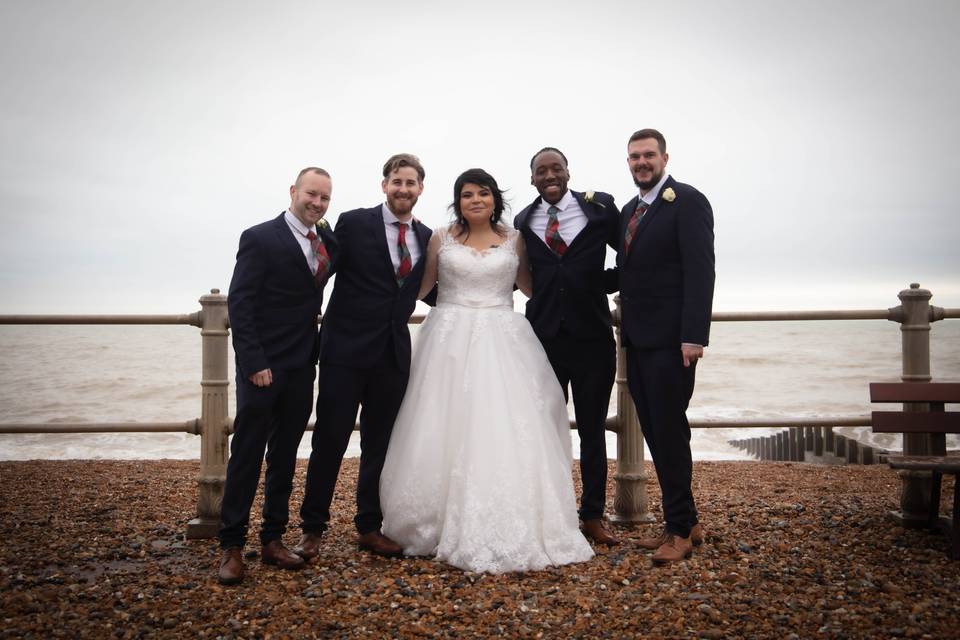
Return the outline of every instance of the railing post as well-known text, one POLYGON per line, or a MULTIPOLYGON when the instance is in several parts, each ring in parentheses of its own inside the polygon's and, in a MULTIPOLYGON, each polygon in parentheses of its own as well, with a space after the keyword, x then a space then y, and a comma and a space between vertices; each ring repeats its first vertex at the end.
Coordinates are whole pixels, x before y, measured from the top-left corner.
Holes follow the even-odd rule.
POLYGON ((648 503, 646 489, 647 476, 644 469, 644 442, 634 403, 630 394, 627 382, 626 354, 622 346, 620 320, 620 305, 619 296, 615 296, 614 320, 617 351, 616 370, 617 410, 617 452, 616 469, 614 475, 615 489, 613 511, 608 517, 611 522, 622 524, 651 522, 655 519, 648 511, 648 503))
MULTIPOLYGON (((906 382, 930 382, 930 300, 932 295, 929 290, 921 289, 919 283, 911 283, 909 289, 903 290, 898 295, 902 305, 891 310, 891 319, 901 323, 902 348, 902 380, 906 382)), ((925 526, 930 505, 931 477, 930 472, 901 470, 897 472, 901 480, 900 511, 892 514, 904 527, 917 528, 925 526)), ((903 455, 928 455, 930 451, 930 436, 925 434, 902 434, 903 455)), ((930 409, 923 403, 904 403, 904 411, 922 412, 930 409)))
POLYGON ((188 522, 186 533, 188 539, 216 537, 219 529, 221 507, 228 455, 228 439, 226 428, 228 417, 228 324, 227 297, 221 294, 218 289, 212 289, 210 294, 200 297, 201 310, 200 317, 202 345, 201 414, 199 426, 201 441, 201 467, 198 482, 198 494, 197 517, 188 522))

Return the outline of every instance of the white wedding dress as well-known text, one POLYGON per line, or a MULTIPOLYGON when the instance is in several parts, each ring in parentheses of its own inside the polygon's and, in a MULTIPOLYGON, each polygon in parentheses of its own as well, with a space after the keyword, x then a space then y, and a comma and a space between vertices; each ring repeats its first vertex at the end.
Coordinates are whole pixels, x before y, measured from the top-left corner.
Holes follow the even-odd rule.
POLYGON ((527 319, 513 310, 512 295, 518 265, 517 232, 510 230, 501 246, 478 252, 456 241, 442 229, 438 261, 439 300, 422 325, 415 344, 409 384, 393 430, 381 478, 380 489, 384 534, 398 542, 409 556, 432 555, 463 570, 494 573, 535 570, 590 559, 594 552, 579 530, 571 471, 572 461, 568 417, 562 391, 545 354, 527 319))

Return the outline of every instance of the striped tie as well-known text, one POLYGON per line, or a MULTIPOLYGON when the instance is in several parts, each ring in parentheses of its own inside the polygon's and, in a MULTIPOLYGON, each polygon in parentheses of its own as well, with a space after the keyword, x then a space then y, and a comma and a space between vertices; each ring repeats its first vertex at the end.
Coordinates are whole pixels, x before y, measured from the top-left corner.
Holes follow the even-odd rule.
POLYGON ((644 201, 640 200, 637 207, 629 220, 626 231, 624 242, 624 254, 628 253, 637 228, 648 207, 648 206, 644 201))
POLYGON ((407 223, 395 222, 393 224, 398 226, 399 230, 397 245, 399 260, 399 265, 396 274, 398 284, 402 286, 404 280, 412 269, 412 261, 410 252, 406 243, 406 232, 409 226, 407 223))
POLYGON ((563 256, 567 249, 567 246, 559 232, 559 222, 558 217, 559 209, 555 206, 550 206, 547 211, 548 217, 548 222, 545 234, 545 239, 547 246, 559 256, 563 256))
POLYGON ((317 268, 315 276, 315 282, 319 287, 325 282, 331 262, 329 254, 321 238, 312 230, 307 233, 307 237, 310 242, 311 248, 317 260, 317 268))

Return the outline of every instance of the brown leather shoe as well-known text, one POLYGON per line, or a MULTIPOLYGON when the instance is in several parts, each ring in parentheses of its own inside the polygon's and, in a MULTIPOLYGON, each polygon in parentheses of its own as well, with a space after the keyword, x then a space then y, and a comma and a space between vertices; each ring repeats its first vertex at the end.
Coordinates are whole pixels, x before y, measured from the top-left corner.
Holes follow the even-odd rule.
POLYGON ((689 535, 692 545, 696 547, 702 545, 705 540, 706 536, 704 529, 699 522, 692 527, 689 535))
POLYGON ((292 551, 306 561, 309 561, 319 555, 319 548, 321 541, 322 534, 318 533, 304 532, 298 544, 292 551))
POLYGON ((404 554, 402 548, 395 542, 378 531, 374 531, 358 536, 358 546, 360 550, 367 550, 384 557, 400 557, 404 554))
POLYGON ((584 520, 581 529, 582 533, 588 538, 598 543, 610 546, 614 546, 620 544, 620 540, 613 536, 611 532, 607 529, 606 524, 601 518, 584 520))
POLYGON ((305 560, 300 556, 293 553, 283 545, 281 540, 277 539, 271 541, 262 547, 261 554, 261 560, 263 564, 276 566, 279 568, 287 570, 299 570, 305 566, 305 560))
MULTIPOLYGON (((667 541, 668 533, 664 528, 659 535, 653 537, 641 538, 637 543, 638 546, 645 549, 654 551, 658 549, 667 541)), ((698 523, 692 527, 689 536, 690 540, 693 546, 699 546, 704 542, 705 536, 702 524, 698 523)))
POLYGON ((244 574, 244 563, 242 557, 242 550, 239 546, 223 548, 221 557, 218 575, 218 579, 221 584, 228 585, 238 584, 243 580, 244 574))
POLYGON ((688 558, 692 555, 693 546, 690 538, 684 538, 672 533, 666 535, 666 540, 656 551, 651 558, 654 563, 659 564, 678 561, 688 558))

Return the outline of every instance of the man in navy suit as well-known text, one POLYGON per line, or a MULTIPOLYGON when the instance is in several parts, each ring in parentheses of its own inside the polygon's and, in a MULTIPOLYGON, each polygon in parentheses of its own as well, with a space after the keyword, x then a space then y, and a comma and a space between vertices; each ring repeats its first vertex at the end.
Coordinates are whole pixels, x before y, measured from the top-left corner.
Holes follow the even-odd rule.
POLYGON ((251 510, 266 450, 266 468, 262 527, 260 534, 262 563, 298 570, 305 562, 285 547, 281 540, 288 521, 288 501, 292 490, 297 450, 312 409, 313 386, 319 349, 317 317, 321 309, 324 285, 333 271, 337 256, 337 240, 322 219, 329 205, 332 187, 329 173, 315 166, 303 169, 290 189, 291 207, 276 218, 243 231, 227 301, 236 359, 237 410, 221 510, 220 544, 223 549, 219 573, 220 583, 233 584, 243 580, 244 568, 242 554, 251 510))
POLYGON ((424 169, 415 155, 399 154, 390 158, 383 167, 382 189, 387 202, 368 209, 358 209, 341 214, 335 229, 339 250, 338 273, 329 305, 322 321, 318 382, 317 416, 301 514, 303 535, 295 551, 308 560, 318 555, 321 536, 330 519, 330 507, 341 464, 360 407, 361 458, 357 489, 357 512, 354 519, 360 548, 385 556, 401 556, 402 548, 381 533, 382 516, 379 494, 380 477, 392 428, 407 386, 411 356, 411 343, 408 327, 420 287, 431 230, 413 217, 413 209, 423 189, 424 169))
POLYGON ((540 195, 515 218, 514 224, 523 234, 533 279, 532 298, 527 302, 526 315, 545 350, 567 398, 568 384, 572 391, 580 446, 582 489, 580 514, 584 534, 600 544, 615 545, 619 542, 606 527, 603 519, 607 473, 605 424, 616 365, 616 357, 609 304, 606 293, 615 290, 605 279, 606 246, 616 249, 619 217, 613 196, 598 192, 578 193, 567 189, 569 175, 567 159, 558 149, 547 147, 537 152, 531 160, 531 182, 540 195))
POLYGON ((629 387, 655 467, 662 492, 664 527, 662 534, 641 540, 638 545, 655 551, 652 559, 659 564, 689 557, 693 546, 702 543, 703 536, 691 488, 692 472, 689 425, 685 414, 693 391, 696 364, 708 343, 715 275, 713 216, 709 200, 693 187, 676 181, 664 172, 668 159, 664 136, 652 128, 635 132, 628 141, 628 165, 640 193, 622 209, 618 265, 622 311, 621 335, 627 351, 629 387))

